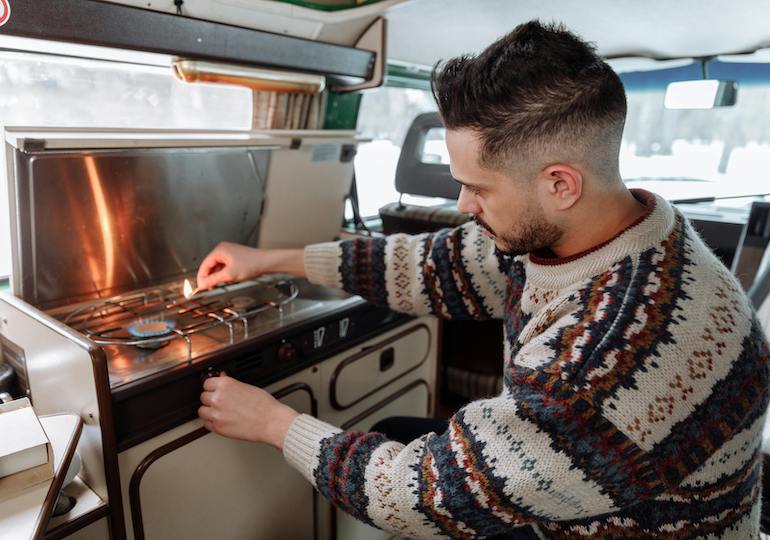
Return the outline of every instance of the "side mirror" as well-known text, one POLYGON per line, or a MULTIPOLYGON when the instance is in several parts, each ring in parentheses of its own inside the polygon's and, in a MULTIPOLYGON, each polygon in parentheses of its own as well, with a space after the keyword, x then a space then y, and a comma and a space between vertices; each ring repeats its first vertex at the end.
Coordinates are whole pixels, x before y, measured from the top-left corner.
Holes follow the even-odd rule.
POLYGON ((667 86, 664 103, 666 109, 709 109, 717 107, 735 106, 737 98, 737 81, 706 79, 672 82, 667 86))

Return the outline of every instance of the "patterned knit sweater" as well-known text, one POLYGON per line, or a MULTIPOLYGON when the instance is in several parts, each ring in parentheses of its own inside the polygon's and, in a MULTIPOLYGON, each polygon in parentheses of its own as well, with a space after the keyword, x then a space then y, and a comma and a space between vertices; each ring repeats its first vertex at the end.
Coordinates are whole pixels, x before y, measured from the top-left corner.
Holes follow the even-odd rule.
POLYGON ((768 348, 764 334, 736 280, 704 245, 685 218, 660 197, 638 190, 634 195, 650 209, 647 216, 608 242, 570 259, 501 256, 474 223, 432 234, 322 244, 306 247, 306 269, 311 281, 344 289, 399 311, 453 318, 503 318, 505 334, 504 389, 499 396, 470 403, 452 416, 446 433, 428 434, 404 446, 376 433, 347 433, 305 414, 295 419, 285 439, 284 456, 333 504, 366 522, 409 538, 480 538, 507 532, 517 525, 531 524, 542 538, 758 539, 760 500, 760 443, 768 397, 768 348))

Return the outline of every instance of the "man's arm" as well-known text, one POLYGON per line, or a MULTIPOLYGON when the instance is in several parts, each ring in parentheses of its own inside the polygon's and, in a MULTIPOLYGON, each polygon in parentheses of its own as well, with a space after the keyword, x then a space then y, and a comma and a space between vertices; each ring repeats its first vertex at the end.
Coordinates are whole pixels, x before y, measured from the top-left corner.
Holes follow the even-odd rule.
POLYGON ((273 273, 286 273, 301 277, 305 277, 304 251, 300 249, 273 249, 267 250, 254 248, 230 242, 222 242, 204 258, 199 268, 196 279, 198 287, 203 290, 212 288, 222 283, 238 282, 264 274, 273 273))
MULTIPOLYGON (((398 311, 416 315, 433 314, 444 318, 473 319, 501 318, 506 294, 506 275, 508 264, 496 250, 493 242, 482 234, 478 226, 471 222, 455 229, 447 229, 431 234, 412 235, 398 234, 383 238, 356 239, 311 245, 302 250, 261 250, 227 242, 220 244, 202 262, 197 275, 197 286, 204 290, 218 284, 249 279, 265 273, 287 273, 308 278, 311 282, 342 289, 398 311)), ((519 277, 523 285, 523 270, 519 277)))
POLYGON ((386 305, 394 310, 416 315, 433 314, 444 318, 473 319, 501 318, 506 294, 507 261, 495 250, 494 242, 482 235, 478 226, 471 222, 453 229, 445 229, 435 233, 415 235, 397 234, 378 239, 366 238, 308 246, 305 250, 305 268, 309 279, 316 283, 340 288, 380 305, 386 305))
POLYGON ((348 433, 308 415, 300 415, 262 390, 222 376, 206 380, 199 413, 208 429, 226 436, 266 443, 282 450, 287 461, 304 475, 333 504, 362 521, 406 537, 438 537, 469 538, 484 537, 508 531, 511 525, 586 518, 603 514, 641 501, 660 493, 663 483, 649 457, 621 432, 594 411, 571 406, 570 395, 552 399, 534 386, 515 397, 508 391, 497 397, 470 403, 452 417, 447 433, 425 435, 405 446, 376 433, 348 433), (544 427, 558 422, 575 429, 568 439, 557 440, 544 427))
MULTIPOLYGON (((649 458, 616 430, 594 448, 594 440, 555 441, 523 411, 528 405, 518 403, 510 394, 469 404, 453 416, 445 433, 424 435, 405 446, 376 433, 346 433, 308 415, 300 415, 292 422, 284 442, 283 452, 288 462, 300 471, 334 505, 364 522, 408 538, 479 538, 510 532, 510 526, 546 521, 577 520, 601 515, 635 504, 660 492, 663 483, 651 471, 649 458), (619 444, 625 453, 607 447, 610 440, 619 444), (614 456, 609 462, 607 452, 614 456)), ((563 412, 554 410, 554 418, 563 412)))

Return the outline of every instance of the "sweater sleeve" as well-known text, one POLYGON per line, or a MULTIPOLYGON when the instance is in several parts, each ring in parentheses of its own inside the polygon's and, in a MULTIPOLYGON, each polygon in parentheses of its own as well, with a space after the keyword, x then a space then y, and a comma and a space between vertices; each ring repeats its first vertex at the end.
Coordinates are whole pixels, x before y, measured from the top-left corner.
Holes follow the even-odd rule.
POLYGON ((454 229, 445 229, 433 234, 410 235, 398 234, 376 239, 353 239, 335 243, 314 244, 305 248, 305 269, 309 280, 315 283, 340 288, 363 297, 370 302, 388 306, 394 310, 416 315, 433 314, 444 318, 475 319, 501 318, 505 296, 507 264, 504 257, 496 250, 493 242, 482 234, 478 226, 471 222, 454 229))
POLYGON ((508 532, 512 526, 535 522, 580 519, 604 514, 658 494, 661 486, 644 453, 601 417, 594 417, 587 409, 567 401, 555 403, 521 402, 510 393, 470 403, 453 416, 446 433, 425 435, 407 445, 389 441, 379 433, 346 433, 305 414, 293 422, 284 443, 284 456, 336 506, 367 523, 408 538, 477 538, 508 532), (565 434, 564 441, 555 441, 542 422, 558 422, 575 433, 565 434), (579 443, 570 447, 570 440, 579 443))

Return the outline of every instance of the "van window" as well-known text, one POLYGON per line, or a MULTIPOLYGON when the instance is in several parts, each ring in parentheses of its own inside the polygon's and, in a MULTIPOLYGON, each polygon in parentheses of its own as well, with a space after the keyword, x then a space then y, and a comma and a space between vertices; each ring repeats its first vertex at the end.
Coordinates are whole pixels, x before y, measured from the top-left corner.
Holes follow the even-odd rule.
MULTIPOLYGON (((175 80, 169 68, 22 52, 0 51, 0 126, 73 127, 165 128, 248 129, 251 121, 252 99, 249 89, 220 85, 188 84, 175 80)), ((7 189, 4 176, 0 186, 0 279, 10 273, 10 242, 7 189)), ((5 152, 0 152, 0 165, 5 172, 5 152)))
MULTIPOLYGON (((371 140, 359 145, 355 161, 355 168, 360 212, 363 217, 376 216, 380 207, 399 199, 399 195, 395 188, 395 172, 402 145, 409 127, 416 116, 422 113, 436 110, 436 105, 430 92, 426 90, 386 86, 364 94, 360 106, 357 129, 362 137, 371 140)), ((428 204, 445 201, 405 195, 403 201, 421 204, 428 204)), ((439 133, 438 143, 445 148, 443 144, 443 133, 439 133)))
POLYGON ((443 128, 431 128, 426 134, 425 144, 422 150, 421 160, 423 163, 442 164, 449 165, 450 163, 447 147, 445 142, 446 130, 443 128))

